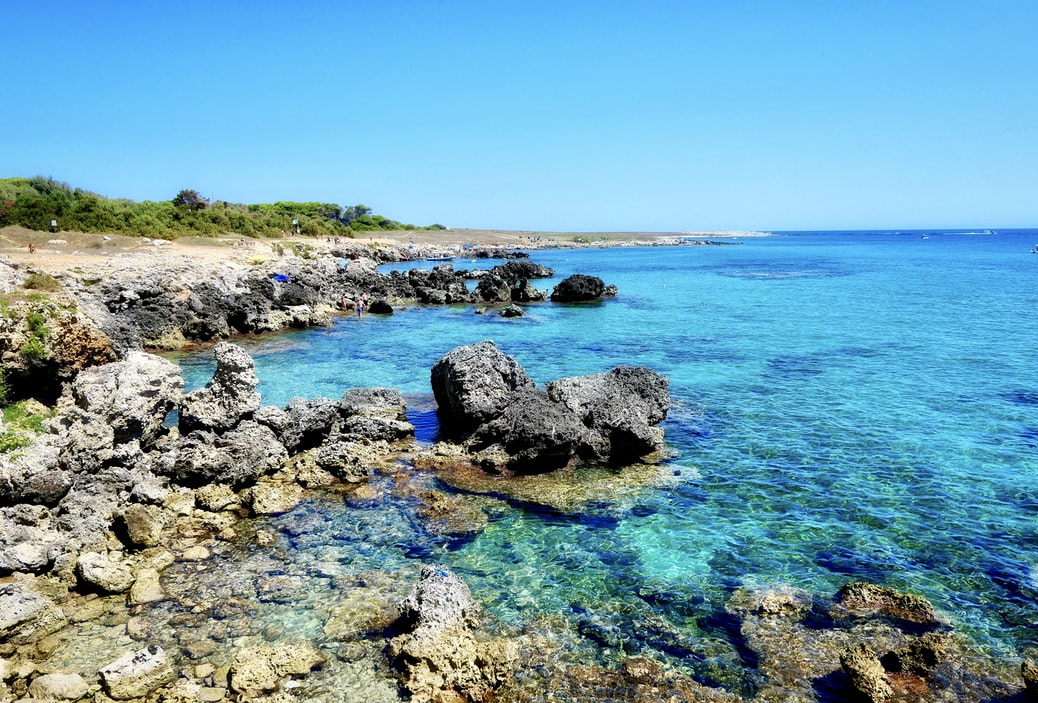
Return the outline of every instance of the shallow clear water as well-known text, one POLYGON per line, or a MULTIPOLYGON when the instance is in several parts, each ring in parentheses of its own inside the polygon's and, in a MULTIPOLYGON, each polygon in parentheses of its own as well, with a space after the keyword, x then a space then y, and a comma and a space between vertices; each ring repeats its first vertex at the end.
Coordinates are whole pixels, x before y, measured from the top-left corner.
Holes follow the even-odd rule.
MULTIPOLYGON (((594 274, 619 287, 618 297, 596 305, 532 305, 523 319, 473 314, 473 307, 415 308, 384 317, 342 318, 333 328, 298 332, 242 343, 256 359, 264 403, 282 405, 295 396, 337 398, 350 387, 389 386, 405 392, 421 440, 431 441, 437 432, 428 372, 438 358, 455 346, 491 338, 539 383, 625 364, 645 365, 669 376, 674 406, 664 426, 679 479, 664 488, 646 489, 634 506, 576 517, 499 502, 484 533, 463 544, 428 536, 396 501, 345 509, 308 503, 276 524, 309 519, 313 529, 291 543, 303 562, 334 548, 333 559, 344 571, 399 567, 422 560, 446 563, 463 575, 478 599, 505 622, 518 625, 549 611, 579 618, 589 613, 622 614, 649 608, 705 643, 704 618, 722 607, 733 585, 788 583, 823 594, 861 577, 925 596, 981 645, 1008 654, 1038 642, 1038 312, 1038 255, 1029 255, 1038 231, 989 234, 804 233, 742 240, 739 245, 534 251, 533 260, 555 268, 559 279, 572 273, 594 274)), ((209 352, 180 358, 189 387, 205 385, 214 370, 209 352)), ((556 280, 534 282, 549 290, 556 280)))

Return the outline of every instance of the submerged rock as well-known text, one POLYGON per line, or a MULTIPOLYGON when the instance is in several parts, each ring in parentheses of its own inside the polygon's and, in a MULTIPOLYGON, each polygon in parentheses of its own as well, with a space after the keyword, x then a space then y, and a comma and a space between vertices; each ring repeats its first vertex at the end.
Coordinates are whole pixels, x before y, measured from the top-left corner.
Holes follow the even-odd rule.
POLYGON ((476 634, 481 610, 465 583, 445 566, 427 565, 422 567, 420 578, 412 591, 399 605, 401 627, 405 632, 389 641, 389 655, 401 670, 405 687, 411 692, 413 701, 437 701, 460 697, 464 700, 480 701, 510 678, 517 654, 515 646, 505 640, 477 638, 476 634))
POLYGON ((230 667, 230 685, 233 690, 245 696, 246 701, 260 692, 276 690, 283 679, 305 675, 325 662, 325 657, 313 643, 305 640, 300 640, 277 646, 273 646, 265 643, 242 647, 236 652, 230 667))
POLYGON ((65 614, 53 601, 26 585, 18 583, 0 584, 0 643, 9 642, 13 644, 19 644, 35 640, 63 628, 67 622, 65 614))
POLYGON ((128 700, 143 697, 163 686, 172 682, 176 677, 176 672, 168 655, 162 648, 156 645, 152 645, 144 649, 126 654, 98 671, 109 697, 118 700, 128 700))
POLYGON ((862 581, 849 583, 840 589, 834 599, 834 617, 878 615, 923 626, 936 627, 939 623, 933 605, 923 597, 903 593, 892 588, 862 581))

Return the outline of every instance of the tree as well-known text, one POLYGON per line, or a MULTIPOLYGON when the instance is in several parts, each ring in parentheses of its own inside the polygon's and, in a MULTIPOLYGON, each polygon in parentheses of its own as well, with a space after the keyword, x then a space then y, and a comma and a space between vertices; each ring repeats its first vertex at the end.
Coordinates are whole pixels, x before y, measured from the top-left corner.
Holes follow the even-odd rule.
POLYGON ((344 209, 340 220, 343 224, 349 226, 353 221, 371 214, 372 210, 370 207, 362 204, 358 204, 344 209))
POLYGON ((209 204, 209 199, 202 197, 196 190, 190 189, 182 189, 173 200, 174 205, 193 211, 197 211, 204 210, 209 204))

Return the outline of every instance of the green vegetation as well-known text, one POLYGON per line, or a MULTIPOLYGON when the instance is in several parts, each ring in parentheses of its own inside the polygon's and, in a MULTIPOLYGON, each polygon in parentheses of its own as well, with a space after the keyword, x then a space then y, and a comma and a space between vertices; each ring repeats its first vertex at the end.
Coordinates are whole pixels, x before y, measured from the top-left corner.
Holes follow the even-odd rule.
POLYGON ((23 288, 31 290, 46 291, 53 291, 60 290, 62 286, 54 277, 48 274, 39 272, 29 274, 23 284, 23 288))
POLYGON ((68 185, 49 177, 37 177, 0 179, 0 226, 15 225, 38 231, 58 230, 100 233, 112 233, 170 239, 182 236, 207 236, 234 235, 248 237, 275 237, 286 233, 325 237, 353 237, 358 231, 447 229, 440 223, 420 228, 373 214, 371 208, 362 204, 346 207, 333 203, 279 201, 271 204, 234 204, 220 200, 213 202, 191 189, 183 189, 170 200, 137 202, 125 199, 110 199, 68 185))
POLYGON ((41 361, 49 358, 49 352, 45 340, 50 336, 51 332, 47 325, 51 310, 47 310, 41 306, 35 306, 26 313, 25 322, 28 328, 28 338, 18 352, 26 358, 41 361))
POLYGON ((44 430, 44 422, 55 414, 34 400, 26 400, 3 408, 4 429, 0 436, 0 451, 5 453, 29 445, 35 435, 41 434, 44 430))

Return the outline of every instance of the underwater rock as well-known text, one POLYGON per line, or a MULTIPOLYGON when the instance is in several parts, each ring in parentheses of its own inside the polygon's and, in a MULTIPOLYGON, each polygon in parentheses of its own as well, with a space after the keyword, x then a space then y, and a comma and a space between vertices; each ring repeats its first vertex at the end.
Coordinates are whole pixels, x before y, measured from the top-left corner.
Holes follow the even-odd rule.
POLYGON ((128 700, 143 697, 176 679, 176 673, 169 657, 160 646, 152 645, 144 649, 128 653, 99 670, 104 687, 111 698, 118 700, 128 700))
POLYGON ((48 673, 35 678, 29 686, 28 691, 32 699, 45 700, 79 700, 85 697, 89 690, 89 683, 80 675, 76 673, 48 673))
POLYGON ((842 587, 834 597, 835 607, 832 614, 835 620, 845 616, 879 615, 919 625, 936 627, 939 623, 933 605, 923 597, 903 593, 891 588, 863 581, 849 583, 842 587))
POLYGON ((259 692, 275 690, 283 679, 307 674, 324 663, 327 659, 314 644, 304 639, 277 646, 264 643, 242 647, 235 653, 230 669, 230 685, 233 690, 245 696, 246 701, 259 692))
POLYGON ((48 598, 27 585, 16 582, 0 585, 0 642, 9 642, 13 644, 20 644, 31 641, 62 629, 67 622, 65 613, 48 598))
POLYGON ((883 667, 875 653, 868 645, 862 643, 850 647, 841 654, 840 659, 841 666, 846 674, 851 687, 857 695, 870 703, 881 703, 889 698, 893 693, 893 689, 883 667))
POLYGON ((915 639, 906 647, 893 651, 882 658, 884 666, 889 670, 896 673, 908 673, 925 676, 934 670, 947 656, 947 652, 950 642, 950 637, 947 633, 928 632, 915 639))
POLYGON ((489 693, 509 679, 517 656, 516 648, 512 643, 498 639, 483 640, 476 637, 475 630, 479 625, 480 607, 473 598, 467 585, 446 567, 439 565, 424 565, 419 580, 408 596, 399 605, 401 634, 389 641, 389 655, 401 670, 405 687, 411 692, 413 701, 449 700, 452 696, 474 701, 484 700, 489 693))
POLYGON ((232 428, 260 408, 261 396, 256 390, 259 380, 255 372, 255 364, 251 356, 240 347, 229 343, 219 343, 213 349, 217 365, 211 381, 203 388, 194 390, 184 395, 179 411, 179 428, 184 435, 198 429, 222 433, 232 428))
POLYGON ((431 384, 439 409, 441 421, 446 425, 462 430, 470 430, 482 423, 497 417, 511 401, 513 395, 518 389, 535 387, 534 383, 526 374, 515 358, 503 354, 492 341, 486 340, 473 345, 458 347, 450 351, 438 360, 431 370, 431 384))
POLYGON ((490 521, 486 513, 470 501, 451 496, 437 490, 427 490, 416 494, 422 504, 417 513, 426 521, 426 528, 431 534, 452 536, 456 537, 476 534, 483 531, 490 521))

